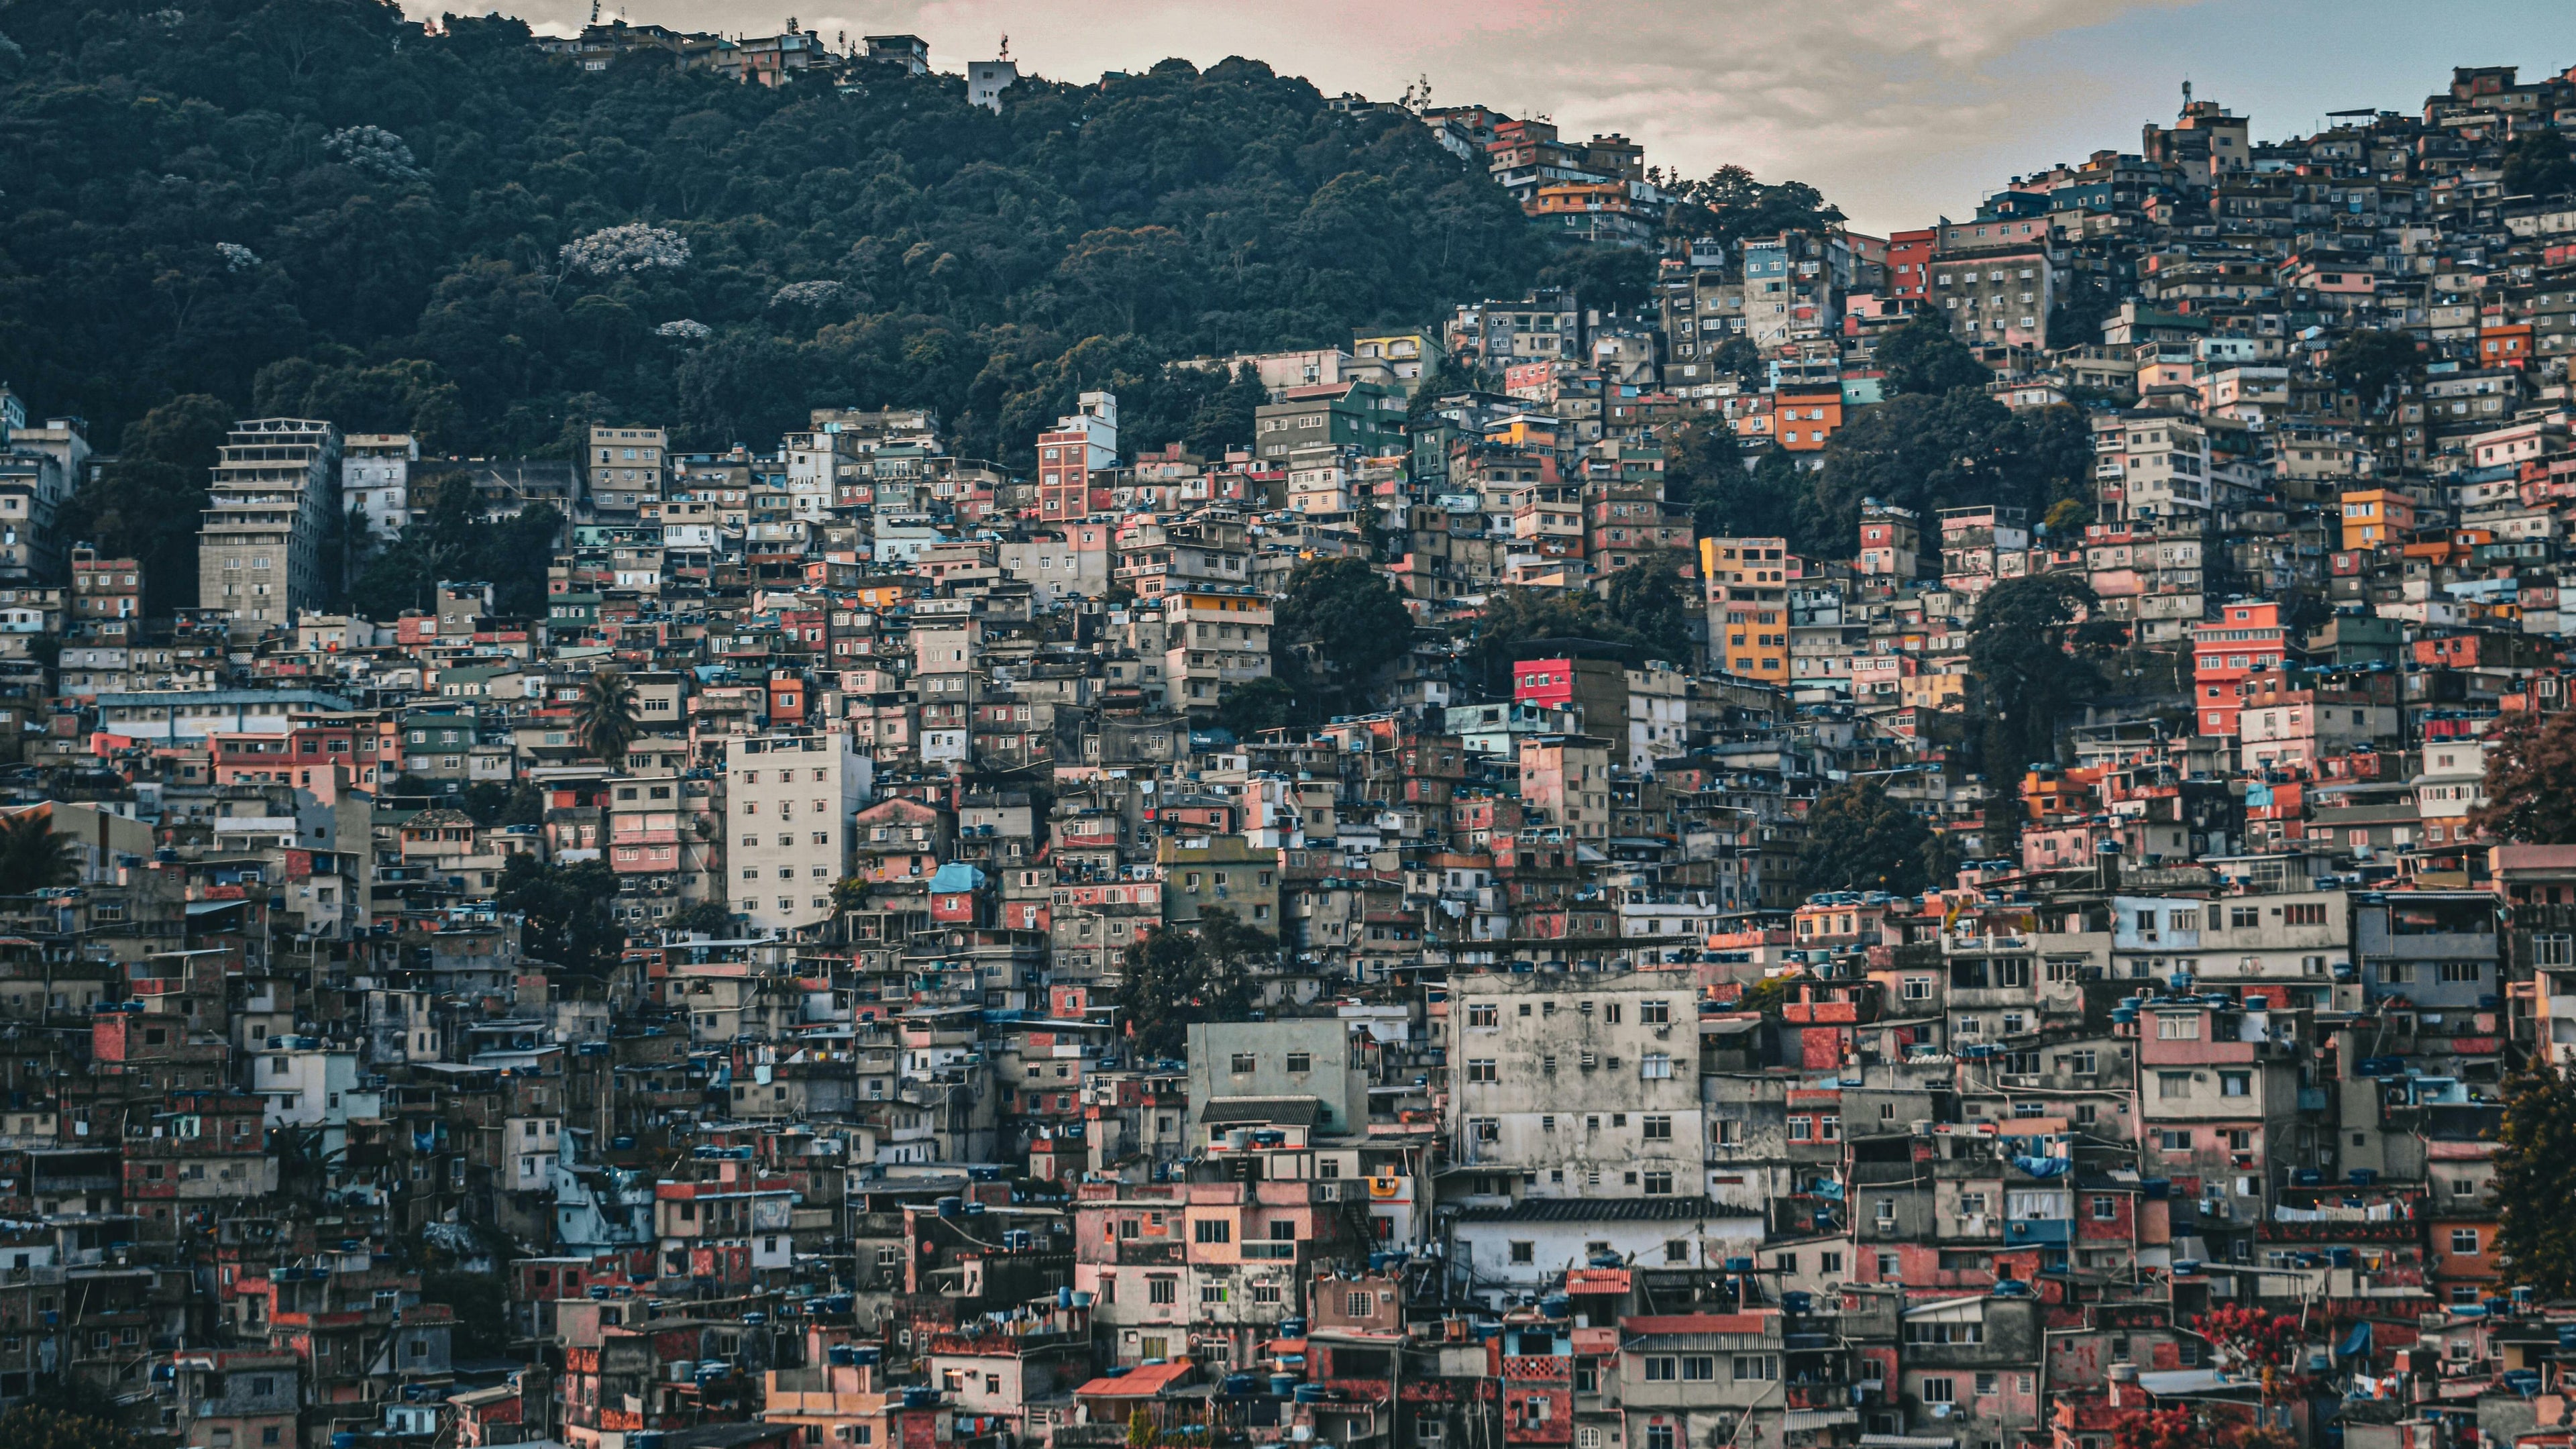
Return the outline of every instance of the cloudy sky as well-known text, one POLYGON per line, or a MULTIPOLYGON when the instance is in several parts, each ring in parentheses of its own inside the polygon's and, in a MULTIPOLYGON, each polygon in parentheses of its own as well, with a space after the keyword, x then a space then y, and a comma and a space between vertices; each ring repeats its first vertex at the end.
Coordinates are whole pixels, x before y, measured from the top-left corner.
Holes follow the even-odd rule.
MULTIPOLYGON (((2113 147, 2134 152, 2143 120, 2171 117, 2181 83, 2252 118, 2258 139, 2314 128, 2328 111, 2361 106, 2414 110, 2455 64, 2521 64, 2528 75, 2576 64, 2576 35, 2563 0, 2487 0, 2440 6, 2406 0, 1827 0, 999 0, 801 0, 797 23, 822 35, 909 32, 925 38, 939 70, 993 55, 1004 35, 1023 70, 1077 82, 1177 55, 1204 65, 1237 53, 1306 77, 1323 90, 1390 98, 1427 76, 1437 104, 1479 103, 1553 119, 1567 135, 1617 131, 1645 144, 1649 162, 1693 176, 1732 161, 1767 179, 1816 183, 1864 229, 1880 231, 1971 213, 1979 196, 2012 174, 2113 147)), ((607 0, 608 13, 691 30, 775 34, 799 0, 607 0)), ((585 19, 589 0, 519 0, 502 5, 542 29, 565 31, 585 19)), ((463 5, 404 0, 417 16, 463 5)))

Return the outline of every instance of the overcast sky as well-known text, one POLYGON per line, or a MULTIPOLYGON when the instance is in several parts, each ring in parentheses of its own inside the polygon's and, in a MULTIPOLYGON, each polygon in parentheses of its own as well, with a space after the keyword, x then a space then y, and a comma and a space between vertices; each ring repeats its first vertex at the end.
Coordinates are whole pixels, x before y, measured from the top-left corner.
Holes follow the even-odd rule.
MULTIPOLYGON (((2417 0, 1826 0, 945 0, 803 0, 797 23, 822 35, 907 32, 923 36, 940 71, 993 55, 1005 34, 1023 71, 1079 82, 1179 55, 1203 66, 1237 53, 1308 78, 1322 90, 1391 98, 1426 75, 1436 104, 1487 104, 1517 115, 1547 115, 1569 136, 1618 131, 1646 146, 1648 162, 1692 177, 1732 161, 1771 181, 1793 178, 1815 183, 1863 229, 1879 232, 1964 214, 2010 175, 2108 148, 2136 151, 2141 122, 2171 117, 2186 76, 2198 95, 2251 116, 2258 139, 2311 129, 2330 111, 2363 105, 2413 111, 2455 64, 2520 64, 2530 76, 2576 64, 2576 29, 2565 0, 2483 0, 2443 6, 2417 0)), ((609 14, 691 30, 776 34, 799 0, 607 0, 609 14)), ((559 33, 586 19, 589 0, 520 0, 502 7, 559 33)), ((415 16, 464 6, 403 0, 415 16)))

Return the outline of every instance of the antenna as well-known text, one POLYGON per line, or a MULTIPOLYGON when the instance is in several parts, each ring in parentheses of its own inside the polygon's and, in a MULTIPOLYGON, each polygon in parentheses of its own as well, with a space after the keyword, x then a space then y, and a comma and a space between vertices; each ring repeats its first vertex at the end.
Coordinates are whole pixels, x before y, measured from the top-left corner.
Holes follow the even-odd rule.
POLYGON ((2192 84, 2187 77, 2182 83, 2181 92, 2184 105, 2187 109, 2192 102, 2192 84))
POLYGON ((999 53, 997 58, 1002 61, 1010 60, 1009 47, 1009 37, 1005 32, 1000 39, 999 53))
POLYGON ((590 7, 589 24, 594 26, 600 23, 600 0, 593 0, 590 7))

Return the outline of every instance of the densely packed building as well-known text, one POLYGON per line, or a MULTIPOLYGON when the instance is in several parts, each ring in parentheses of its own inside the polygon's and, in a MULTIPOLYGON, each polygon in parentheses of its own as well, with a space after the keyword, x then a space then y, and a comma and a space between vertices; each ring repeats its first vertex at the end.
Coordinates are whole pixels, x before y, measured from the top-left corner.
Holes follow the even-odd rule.
MULTIPOLYGON (((598 420, 579 460, 449 460, 323 419, 242 420, 210 477, 195 608, 147 617, 142 565, 59 535, 54 512, 93 465, 80 423, 0 406, 0 749, 11 775, 14 890, 0 901, 0 1402, 67 1388, 173 1446, 710 1449, 1324 1442, 1350 1449, 2112 1449, 2144 1423, 2352 1447, 2566 1443, 2543 1371, 2576 1328, 2498 1261, 2493 1149, 2508 1069, 2576 1044, 2576 849, 2491 840, 2476 814, 2500 722, 2565 706, 2558 543, 2569 515, 2576 205, 2507 194, 2499 157, 2576 113, 2576 80, 2468 68, 2423 105, 2272 143, 2206 100, 2124 152, 2015 179, 1968 219, 1875 239, 1838 227, 1671 248, 1642 309, 1547 290, 1329 348, 1213 360, 1268 396, 1229 447, 1122 447, 1116 396, 1089 391, 1011 467, 956 455, 930 409, 823 409, 771 451, 695 452, 650 419, 598 420), (1840 551, 1701 532, 1665 470, 1693 429, 1808 462, 1884 398, 1878 346, 1925 312, 1946 319, 2012 410, 2081 407, 2093 458, 2081 537, 2010 507, 1866 507, 1840 551), (1968 646, 1982 596, 2050 572, 2081 576, 2119 634, 2126 684, 2061 719, 2056 759, 1970 768, 1983 701, 1968 646), (1416 625, 1346 713, 1310 727, 1230 729, 1229 702, 1272 676, 1290 581, 1331 558, 1365 560, 1416 625), (541 615, 503 616, 492 580, 452 579, 392 619, 342 610, 347 572, 461 476, 485 518, 561 509, 541 615), (1662 660, 1560 638, 1476 653, 1499 590, 1582 594, 1637 568, 1672 570, 1702 606, 1662 660), (1917 894, 1812 889, 1800 866, 1819 798, 1869 778, 1964 865, 1917 894), (1143 1034, 1132 984, 1165 944, 1257 936, 1236 1010, 1143 1034), (2369 397, 2327 361, 2362 331, 2419 349, 2369 397), (2107 298, 2098 328, 2062 331, 2074 288, 2107 298)), ((1418 115, 1576 245, 1653 245, 1666 202, 1634 146, 1466 107, 1418 115)), ((596 66, 643 47, 775 85, 833 66, 927 63, 910 37, 717 41, 617 23, 560 44, 596 66)))

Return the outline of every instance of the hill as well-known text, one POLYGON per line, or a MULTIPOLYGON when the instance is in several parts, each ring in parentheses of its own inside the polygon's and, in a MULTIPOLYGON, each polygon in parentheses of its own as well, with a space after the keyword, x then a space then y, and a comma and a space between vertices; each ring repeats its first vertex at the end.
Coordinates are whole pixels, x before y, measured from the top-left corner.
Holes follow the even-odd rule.
POLYGON ((814 406, 928 403, 942 409, 965 453, 1023 463, 1030 435, 1089 386, 1116 386, 1128 439, 1147 446, 1216 425, 1222 380, 1165 380, 1157 365, 1176 356, 1346 341, 1354 326, 1424 323, 1451 301, 1524 289, 1547 262, 1547 246, 1498 187, 1399 117, 1338 114, 1311 85, 1237 58, 1200 71, 1182 61, 1090 87, 1023 79, 999 116, 966 104, 962 79, 884 69, 861 85, 748 86, 641 58, 593 73, 540 51, 517 19, 449 17, 431 34, 377 0, 192 0, 184 9, 28 7, 10 11, 0 57, 0 122, 9 140, 0 206, 0 375, 43 410, 82 414, 104 445, 169 397, 208 393, 233 412, 326 415, 350 431, 413 430, 438 450, 563 453, 590 419, 662 422, 684 446, 766 445, 814 406))

